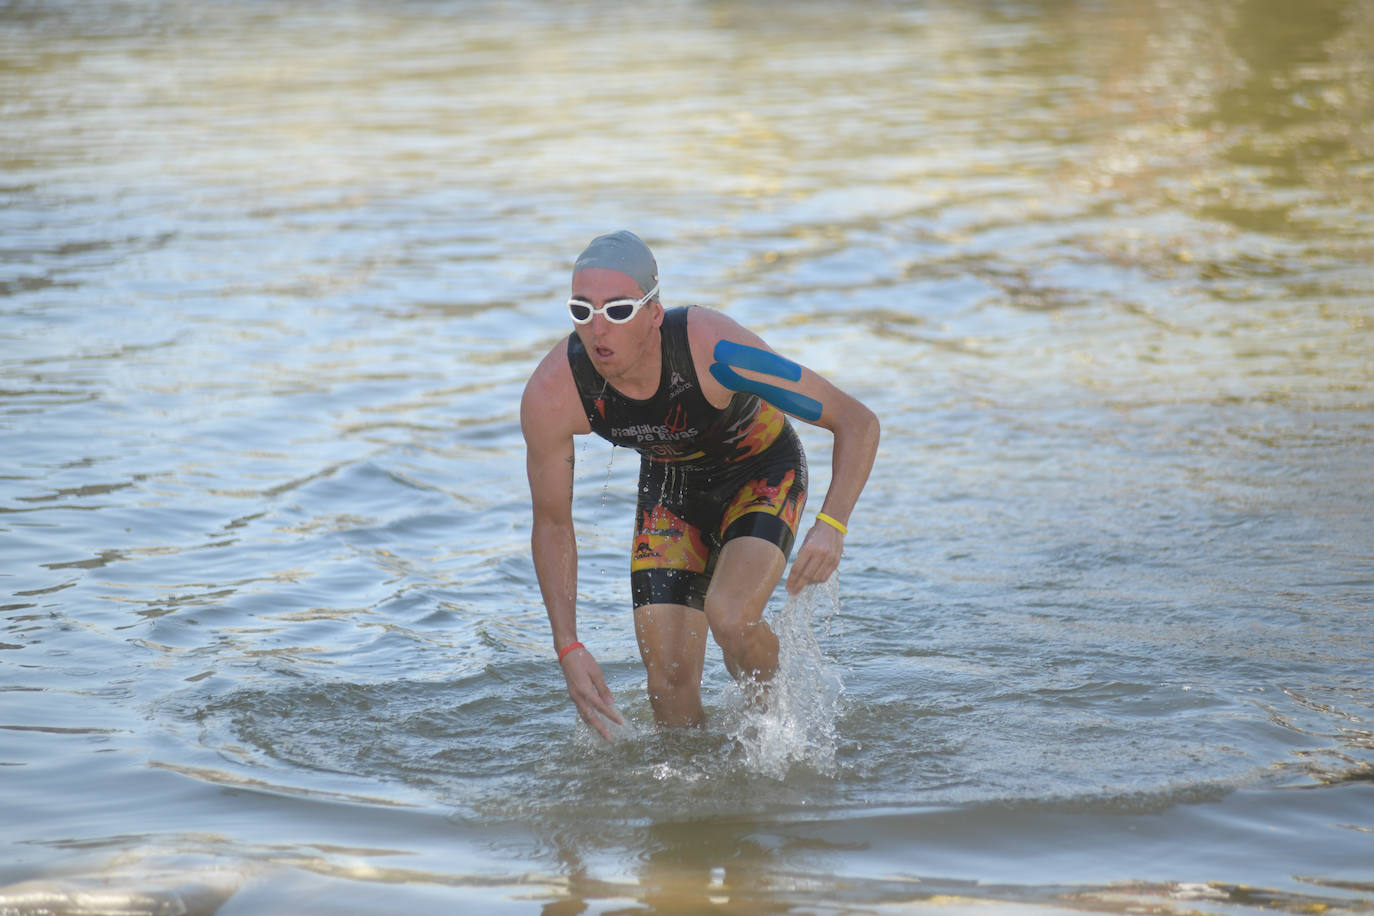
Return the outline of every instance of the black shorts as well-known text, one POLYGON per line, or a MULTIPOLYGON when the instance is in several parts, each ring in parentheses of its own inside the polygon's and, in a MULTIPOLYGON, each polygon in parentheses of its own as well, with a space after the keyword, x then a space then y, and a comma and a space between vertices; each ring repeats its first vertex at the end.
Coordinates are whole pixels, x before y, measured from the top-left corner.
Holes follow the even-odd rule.
POLYGON ((708 461, 664 462, 642 457, 631 565, 631 583, 634 607, 663 603, 680 604, 703 610, 706 592, 721 546, 736 537, 758 537, 774 543, 789 557, 806 499, 808 465, 799 439, 789 423, 776 440, 761 453, 733 463, 708 461))

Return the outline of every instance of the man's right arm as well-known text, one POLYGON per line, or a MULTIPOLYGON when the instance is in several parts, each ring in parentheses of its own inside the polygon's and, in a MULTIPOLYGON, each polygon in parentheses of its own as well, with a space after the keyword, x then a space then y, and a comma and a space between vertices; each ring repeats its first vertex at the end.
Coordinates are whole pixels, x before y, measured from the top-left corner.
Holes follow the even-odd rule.
POLYGON ((535 422, 526 434, 527 452, 527 472, 532 500, 532 557, 553 634, 555 652, 560 652, 577 640, 576 619, 577 551, 575 533, 571 512, 574 457, 571 436, 550 442, 539 427, 548 425, 535 422))
MULTIPOLYGON (((567 365, 565 347, 560 345, 541 363, 527 385, 521 403, 521 423, 527 450, 527 474, 532 498, 533 518, 531 541, 532 558, 552 630, 555 653, 562 653, 577 641, 576 598, 578 556, 572 514, 574 434, 590 431, 567 365)), ((575 648, 560 659, 570 695, 584 720, 608 739, 610 734, 596 713, 621 722, 599 667, 589 651, 575 648)))

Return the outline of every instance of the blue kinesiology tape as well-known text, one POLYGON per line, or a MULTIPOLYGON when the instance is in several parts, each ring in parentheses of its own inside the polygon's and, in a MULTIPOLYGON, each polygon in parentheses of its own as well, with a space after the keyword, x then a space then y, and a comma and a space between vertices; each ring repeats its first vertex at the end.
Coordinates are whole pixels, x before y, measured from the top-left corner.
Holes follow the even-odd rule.
POLYGON ((766 350, 740 344, 723 338, 716 344, 713 355, 718 362, 737 368, 769 374, 790 381, 798 381, 801 377, 801 369, 800 365, 777 354, 766 350))
POLYGON ((740 344, 729 340, 720 340, 712 353, 716 361, 708 368, 715 379, 729 389, 754 394, 779 408, 804 420, 812 422, 819 420, 824 407, 819 401, 793 391, 742 376, 735 369, 745 369, 795 382, 801 378, 801 368, 797 363, 765 350, 740 344))

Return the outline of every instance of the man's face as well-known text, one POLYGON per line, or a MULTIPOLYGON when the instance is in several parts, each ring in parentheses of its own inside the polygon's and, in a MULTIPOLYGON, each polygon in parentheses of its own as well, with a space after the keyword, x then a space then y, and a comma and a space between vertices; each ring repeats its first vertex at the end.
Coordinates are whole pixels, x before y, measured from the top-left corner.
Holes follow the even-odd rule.
POLYGON ((656 331, 662 322, 663 308, 657 301, 650 301, 638 308, 628 322, 615 323, 607 319, 605 314, 596 310, 615 300, 639 300, 645 293, 629 275, 606 268, 586 268, 573 276, 572 298, 594 309, 588 324, 573 324, 577 333, 598 372, 604 377, 610 379, 630 373, 658 342, 656 331))

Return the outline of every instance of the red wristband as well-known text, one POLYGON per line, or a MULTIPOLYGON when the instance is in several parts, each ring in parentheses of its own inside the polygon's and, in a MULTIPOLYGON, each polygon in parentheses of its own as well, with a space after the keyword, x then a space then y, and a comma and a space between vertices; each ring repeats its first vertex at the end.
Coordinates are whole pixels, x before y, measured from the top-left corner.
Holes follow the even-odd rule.
POLYGON ((566 655, 578 648, 585 648, 585 646, 580 642, 575 641, 563 648, 558 654, 557 659, 560 663, 566 655))

